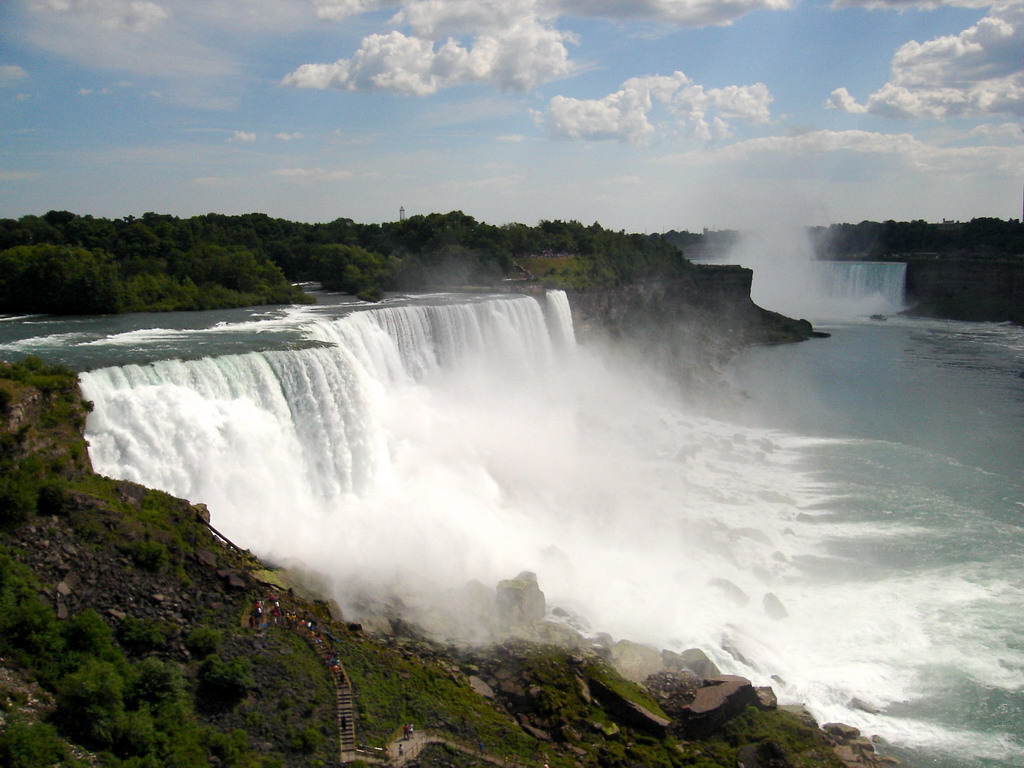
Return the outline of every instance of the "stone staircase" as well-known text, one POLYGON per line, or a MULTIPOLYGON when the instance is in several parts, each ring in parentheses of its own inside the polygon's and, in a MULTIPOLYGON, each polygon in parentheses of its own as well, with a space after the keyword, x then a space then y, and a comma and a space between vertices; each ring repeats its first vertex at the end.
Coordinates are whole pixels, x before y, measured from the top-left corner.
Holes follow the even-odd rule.
POLYGON ((335 676, 336 698, 336 718, 339 736, 340 762, 344 764, 355 760, 357 746, 355 725, 356 717, 352 687, 343 668, 340 673, 335 676))

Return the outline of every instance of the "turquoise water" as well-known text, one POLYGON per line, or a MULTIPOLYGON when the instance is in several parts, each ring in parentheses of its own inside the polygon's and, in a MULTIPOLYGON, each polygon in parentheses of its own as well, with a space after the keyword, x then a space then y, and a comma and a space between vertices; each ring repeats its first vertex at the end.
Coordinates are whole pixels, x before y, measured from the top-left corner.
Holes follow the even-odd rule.
POLYGON ((875 700, 877 713, 864 713, 859 724, 904 745, 888 750, 914 765, 946 768, 1024 765, 1024 523, 1024 329, 996 324, 972 324, 893 317, 886 322, 857 322, 818 327, 833 334, 831 339, 780 348, 749 350, 734 361, 729 375, 749 396, 738 418, 748 424, 780 428, 828 440, 804 453, 803 465, 828 491, 828 498, 807 514, 821 532, 821 552, 800 565, 822 585, 823 594, 848 593, 850 626, 837 634, 852 659, 876 658, 875 673, 892 687, 875 700))

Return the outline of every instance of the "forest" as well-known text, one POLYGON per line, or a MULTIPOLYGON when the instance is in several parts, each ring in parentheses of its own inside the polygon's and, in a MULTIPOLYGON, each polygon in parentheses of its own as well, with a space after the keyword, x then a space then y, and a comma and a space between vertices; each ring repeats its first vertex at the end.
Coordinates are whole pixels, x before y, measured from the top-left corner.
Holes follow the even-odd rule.
POLYGON ((201 309, 310 301, 297 283, 315 281, 328 290, 351 293, 369 301, 379 299, 385 291, 495 285, 510 274, 522 274, 513 264, 518 259, 549 257, 557 266, 545 270, 549 279, 576 286, 627 282, 647 276, 671 274, 689 268, 680 251, 662 238, 607 230, 595 223, 587 227, 577 222, 544 221, 533 227, 520 224, 487 225, 459 211, 410 217, 398 222, 361 225, 343 217, 329 223, 297 223, 256 213, 232 216, 211 214, 186 218, 152 213, 112 220, 52 210, 44 215, 0 220, 0 312, 33 312, 78 314, 201 309))
MULTIPOLYGON (((109 219, 54 210, 42 215, 0 220, 0 313, 94 314, 142 311, 193 310, 313 301, 298 283, 317 282, 326 290, 350 293, 372 302, 387 292, 496 286, 509 277, 533 276, 563 288, 617 285, 643 279, 677 275, 692 267, 685 256, 729 249, 739 232, 631 234, 573 221, 541 221, 535 227, 517 223, 489 225, 459 211, 414 216, 398 221, 364 225, 343 217, 327 223, 294 222, 258 213, 239 215, 208 214, 186 218, 154 213, 109 219)), ((961 257, 1021 256, 1024 252, 1024 223, 981 217, 967 222, 864 222, 807 229, 818 259, 900 259, 908 256, 961 257)))

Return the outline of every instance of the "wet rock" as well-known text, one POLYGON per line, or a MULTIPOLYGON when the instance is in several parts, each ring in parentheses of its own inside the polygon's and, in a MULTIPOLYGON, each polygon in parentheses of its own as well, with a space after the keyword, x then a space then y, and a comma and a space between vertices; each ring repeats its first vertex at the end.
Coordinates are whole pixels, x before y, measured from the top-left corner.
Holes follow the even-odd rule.
POLYGON ((212 551, 205 549, 197 549, 195 553, 195 557, 198 562, 209 567, 215 567, 217 564, 217 557, 212 551))
POLYGON ((654 648, 627 640, 621 640, 611 647, 611 661, 618 672, 628 679, 639 683, 644 681, 647 677, 660 671, 665 667, 662 654, 654 648))
POLYGON ((504 624, 516 626, 527 626, 542 621, 546 612, 546 603, 544 594, 538 586, 536 575, 532 572, 524 571, 515 578, 501 581, 497 584, 496 597, 499 617, 504 624))
POLYGON ((694 700, 681 711, 675 726, 682 737, 690 739, 704 738, 712 734, 728 721, 752 705, 756 706, 758 701, 756 693, 750 681, 742 677, 731 675, 722 675, 704 680, 704 686, 697 691, 694 700))
POLYGON ((750 598, 742 589, 732 582, 723 578, 714 578, 708 581, 708 586, 712 587, 718 591, 723 597, 738 606, 744 606, 749 603, 750 598))
POLYGON ((471 675, 468 679, 471 688, 481 696, 492 701, 495 697, 495 690, 483 680, 475 675, 471 675))
POLYGON ((708 657, 704 651, 696 648, 692 648, 679 653, 667 650, 662 650, 662 658, 666 669, 687 670, 702 678, 716 677, 720 674, 720 670, 708 657))
POLYGON ((832 722, 834 723, 828 723, 822 726, 822 730, 842 743, 858 738, 861 733, 857 728, 846 724, 832 722))
POLYGON ((776 695, 770 686, 760 686, 755 688, 755 692, 758 700, 756 706, 763 711, 772 711, 777 709, 778 704, 776 695))
POLYGON ((590 679, 590 689, 593 696, 598 699, 614 718, 628 725, 660 737, 666 735, 670 721, 652 712, 638 703, 629 700, 613 689, 596 679, 590 679))
POLYGON ((757 744, 740 747, 737 751, 737 768, 792 768, 792 765, 784 748, 776 742, 769 740, 757 744))
POLYGON ((763 599, 763 607, 767 616, 772 619, 779 620, 788 616, 788 612, 778 597, 773 593, 766 593, 763 599))

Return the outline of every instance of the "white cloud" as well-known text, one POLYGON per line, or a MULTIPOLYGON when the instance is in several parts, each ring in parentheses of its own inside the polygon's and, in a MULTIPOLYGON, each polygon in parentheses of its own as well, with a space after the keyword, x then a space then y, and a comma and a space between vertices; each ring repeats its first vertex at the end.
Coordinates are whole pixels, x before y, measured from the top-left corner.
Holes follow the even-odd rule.
POLYGON ((496 137, 497 141, 505 143, 522 143, 525 139, 524 135, 518 134, 511 134, 509 135, 501 135, 496 137))
POLYGON ((994 5, 990 12, 975 25, 956 35, 944 36, 922 43, 911 41, 900 47, 893 56, 890 81, 860 104, 843 88, 834 89, 826 105, 830 108, 855 113, 868 113, 893 118, 924 118, 971 117, 1002 114, 1024 115, 1024 7, 1024 3, 1017 2, 994 5))
POLYGON ((753 11, 768 10, 788 10, 795 4, 793 0, 685 0, 556 0, 552 3, 561 11, 577 15, 619 19, 638 19, 690 27, 698 27, 729 24, 753 11))
POLYGON ((138 33, 146 33, 158 27, 165 22, 169 14, 160 4, 146 0, 30 0, 29 5, 36 12, 42 14, 49 13, 57 16, 76 17, 83 26, 105 30, 138 33))
POLYGON ((1001 124, 985 124, 977 126, 970 130, 969 136, 994 141, 1007 141, 1017 143, 1024 142, 1024 125, 1016 123, 1003 123, 1001 124))
POLYGON ((569 34, 545 27, 534 20, 529 19, 495 33, 478 36, 468 48, 450 38, 436 48, 430 39, 408 36, 398 31, 367 36, 353 57, 328 64, 305 64, 289 74, 282 81, 284 85, 306 88, 334 88, 346 90, 378 90, 402 94, 424 96, 455 85, 478 83, 493 85, 501 89, 527 90, 540 83, 570 73, 570 65, 565 44, 572 39, 569 34))
POLYGON ((321 19, 332 21, 340 21, 346 18, 393 5, 395 4, 386 0, 313 0, 316 16, 321 19))
POLYGON ((341 169, 329 169, 321 167, 306 168, 301 166, 296 168, 280 169, 272 171, 273 175, 295 182, 312 182, 333 180, 352 179, 355 174, 349 170, 341 169))
POLYGON ((237 130, 233 132, 233 136, 228 139, 228 141, 240 143, 251 143, 256 141, 256 134, 253 132, 247 132, 237 130))
POLYGON ((837 9, 848 8, 858 8, 892 10, 904 10, 910 8, 916 8, 924 10, 931 10, 942 7, 983 8, 993 5, 992 0, 833 0, 832 7, 837 9))
POLYGON ((28 78, 28 72, 20 66, 16 65, 0 65, 0 87, 12 85, 28 78))
POLYGON ((275 139, 285 141, 289 141, 303 138, 305 135, 299 132, 287 133, 281 132, 275 134, 274 137, 275 139))
POLYGON ((705 141, 726 138, 731 135, 730 121, 740 121, 754 124, 767 122, 770 117, 769 105, 773 97, 763 83, 709 90, 691 80, 683 73, 678 71, 669 76, 653 76, 633 78, 626 81, 619 90, 600 99, 582 100, 561 96, 552 98, 546 113, 536 116, 551 136, 558 138, 593 140, 612 139, 634 144, 646 142, 657 130, 650 117, 658 104, 664 105, 671 117, 667 124, 683 127, 692 137, 705 141))
POLYGON ((749 170, 766 161, 781 161, 788 169, 800 164, 818 175, 823 161, 843 155, 881 158, 890 172, 900 167, 915 171, 937 174, 947 181, 958 175, 981 178, 987 175, 1014 177, 1024 174, 1024 144, 1016 147, 996 146, 940 146, 927 143, 907 133, 891 134, 852 130, 848 131, 814 131, 792 136, 777 136, 753 139, 710 151, 686 153, 673 158, 691 165, 714 166, 730 164, 749 170))

